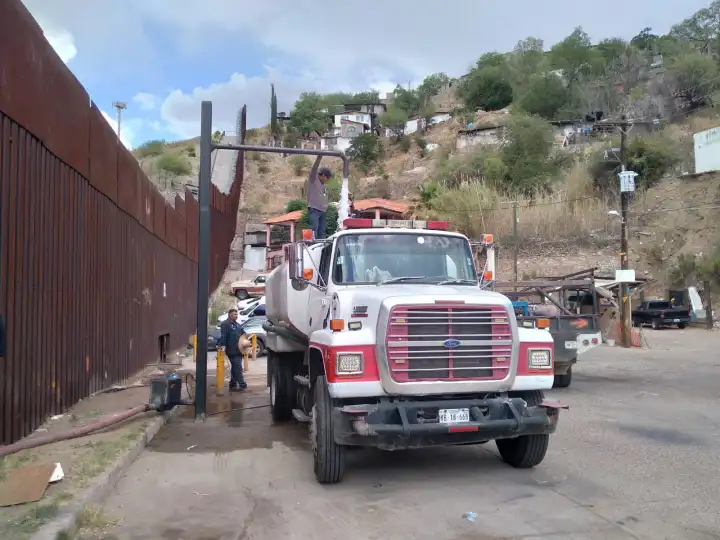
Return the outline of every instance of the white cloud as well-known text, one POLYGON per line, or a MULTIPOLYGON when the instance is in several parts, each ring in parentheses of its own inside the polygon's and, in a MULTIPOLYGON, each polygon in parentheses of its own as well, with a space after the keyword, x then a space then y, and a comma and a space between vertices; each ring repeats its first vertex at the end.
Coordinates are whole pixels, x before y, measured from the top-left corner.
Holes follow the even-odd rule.
POLYGON ((141 92, 133 96, 133 101, 139 104, 141 110, 146 111, 150 111, 154 110, 157 106, 158 98, 154 95, 149 93, 141 92))
MULTIPOLYGON (((126 121, 122 119, 120 139, 124 146, 130 150, 133 148, 132 143, 136 134, 138 120, 134 120, 126 121)), ((118 125, 117 121, 104 111, 100 111, 102 115, 109 124, 115 133, 117 134, 118 130, 118 125)))
POLYGON ((74 36, 68 31, 61 28, 54 28, 41 24, 45 37, 58 55, 65 64, 67 64, 76 57, 78 52, 75 43, 74 36))
POLYGON ((359 9, 356 3, 333 0, 277 0, 262 2, 255 0, 132 0, 62 0, 23 0, 35 16, 67 31, 72 39, 63 43, 69 59, 77 54, 76 46, 83 54, 72 63, 82 69, 85 80, 102 80, 112 75, 117 80, 141 82, 143 86, 130 91, 149 91, 158 99, 151 101, 148 94, 139 93, 134 100, 142 111, 150 110, 151 102, 177 136, 197 136, 201 101, 208 98, 214 102, 214 128, 234 131, 238 107, 248 104, 249 126, 267 124, 269 113, 269 83, 275 82, 281 110, 289 111, 295 98, 303 91, 363 90, 373 86, 384 92, 437 71, 460 76, 482 52, 508 50, 519 40, 531 35, 542 38, 548 47, 569 34, 579 24, 596 40, 617 35, 630 38, 648 25, 660 33, 707 4, 707 0, 633 0, 605 0, 603 13, 623 13, 622 17, 610 21, 576 0, 508 0, 501 2, 458 0, 444 4, 423 0, 366 0, 359 9), (203 64, 210 54, 220 55, 227 68, 225 80, 193 89, 171 90, 192 77, 204 77, 203 64), (247 59, 260 57, 274 66, 259 76, 242 75, 247 59))

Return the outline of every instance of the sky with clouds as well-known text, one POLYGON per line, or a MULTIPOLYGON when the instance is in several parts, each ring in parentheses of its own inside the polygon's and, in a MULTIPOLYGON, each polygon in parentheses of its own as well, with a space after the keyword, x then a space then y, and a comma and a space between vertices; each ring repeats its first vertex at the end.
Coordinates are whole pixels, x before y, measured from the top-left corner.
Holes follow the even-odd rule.
POLYGON ((234 131, 238 108, 247 103, 249 127, 266 125, 269 117, 270 83, 275 83, 280 111, 289 111, 301 91, 357 91, 375 88, 385 93, 398 84, 415 84, 428 74, 440 71, 458 77, 484 52, 510 50, 517 41, 531 35, 543 39, 547 47, 562 39, 580 24, 594 40, 617 36, 631 38, 646 26, 658 33, 666 32, 670 26, 709 4, 708 0, 606 0, 600 3, 583 0, 505 0, 497 3, 480 0, 451 0, 445 3, 426 0, 366 0, 362 3, 322 0, 23 0, 62 59, 81 81, 115 129, 113 100, 129 102, 122 121, 122 138, 129 147, 150 139, 181 140, 199 135, 200 101, 212 100, 214 111, 214 129, 234 131))

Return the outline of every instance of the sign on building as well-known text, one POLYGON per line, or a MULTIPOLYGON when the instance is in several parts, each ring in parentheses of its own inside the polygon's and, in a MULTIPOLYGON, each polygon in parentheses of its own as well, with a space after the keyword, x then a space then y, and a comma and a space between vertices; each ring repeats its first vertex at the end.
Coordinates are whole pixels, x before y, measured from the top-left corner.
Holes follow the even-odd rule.
POLYGON ((695 173, 697 174, 720 170, 720 127, 716 127, 711 129, 694 134, 695 173))

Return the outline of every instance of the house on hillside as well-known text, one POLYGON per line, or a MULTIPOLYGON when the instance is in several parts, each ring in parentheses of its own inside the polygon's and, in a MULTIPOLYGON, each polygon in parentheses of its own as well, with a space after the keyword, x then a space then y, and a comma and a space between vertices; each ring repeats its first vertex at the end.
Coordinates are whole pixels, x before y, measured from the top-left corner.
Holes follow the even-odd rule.
MULTIPOLYGON (((406 124, 404 131, 404 135, 410 135, 418 131, 422 131, 435 125, 451 120, 452 116, 450 110, 446 109, 438 109, 432 116, 427 119, 416 115, 410 118, 406 124)), ((394 135, 392 131, 386 128, 385 132, 385 136, 390 137, 394 135)))
POLYGON ((456 141, 456 149, 459 151, 466 151, 473 146, 482 145, 500 145, 505 139, 505 125, 487 124, 469 128, 458 130, 456 141))
POLYGON ((358 111, 345 111, 334 115, 334 121, 331 130, 322 137, 320 148, 324 150, 339 150, 344 151, 348 149, 351 143, 352 139, 363 133, 371 131, 373 122, 371 113, 358 111))

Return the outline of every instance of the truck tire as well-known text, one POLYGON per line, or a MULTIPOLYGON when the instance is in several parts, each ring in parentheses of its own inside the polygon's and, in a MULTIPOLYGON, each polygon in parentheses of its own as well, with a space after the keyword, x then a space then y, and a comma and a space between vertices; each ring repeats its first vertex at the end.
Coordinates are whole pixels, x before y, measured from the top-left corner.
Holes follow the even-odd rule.
POLYGON ((662 325, 659 319, 653 319, 651 322, 651 328, 654 330, 659 330, 662 326, 662 325))
POLYGON ((313 448, 314 470, 317 481, 322 484, 333 484, 341 481, 345 470, 345 447, 337 444, 334 439, 334 435, 332 415, 332 401, 328 391, 327 383, 324 376, 318 376, 315 382, 315 403, 313 407, 311 426, 311 436, 313 448))
POLYGON ((676 326, 678 326, 678 329, 685 329, 687 325, 686 323, 680 323, 676 326))
MULTIPOLYGON (((549 434, 541 435, 527 435, 514 438, 496 440, 496 445, 502 459, 512 467, 522 469, 535 467, 541 463, 546 455, 549 443, 549 434)), ((538 390, 531 391, 511 393, 509 397, 521 397, 527 402, 528 406, 535 406, 540 404, 544 399, 544 395, 542 391, 538 390)))
POLYGON ((570 386, 572 378, 572 366, 570 366, 565 374, 560 374, 554 376, 553 388, 566 388, 570 386))
POLYGON ((272 372, 270 378, 270 396, 271 414, 274 421, 285 421, 289 420, 293 417, 292 412, 295 400, 294 379, 292 364, 283 361, 279 355, 274 353, 268 362, 272 367, 272 372))

